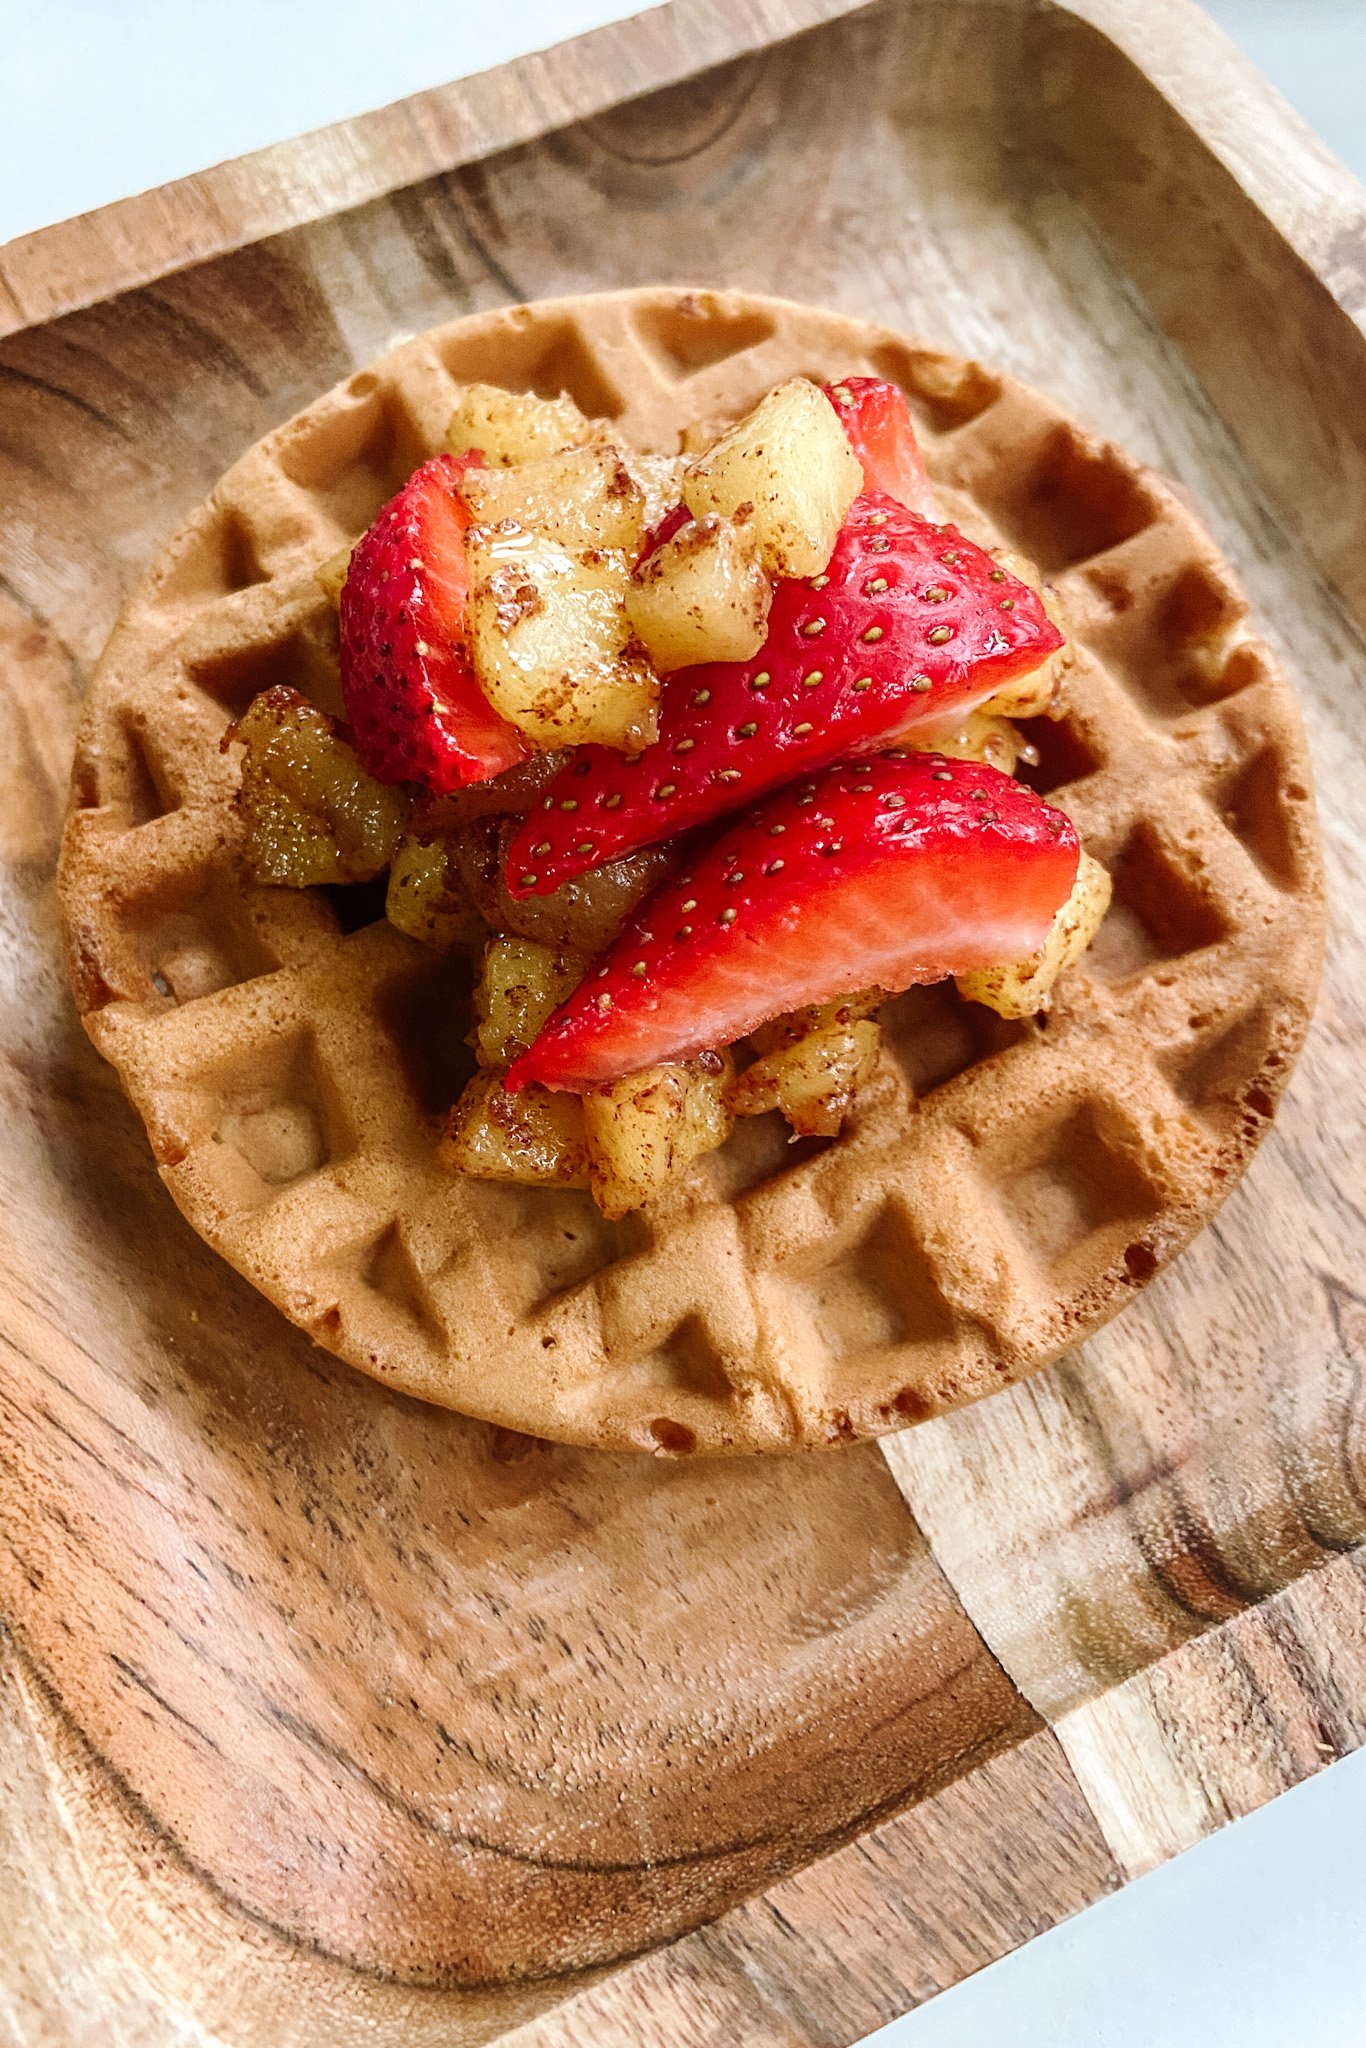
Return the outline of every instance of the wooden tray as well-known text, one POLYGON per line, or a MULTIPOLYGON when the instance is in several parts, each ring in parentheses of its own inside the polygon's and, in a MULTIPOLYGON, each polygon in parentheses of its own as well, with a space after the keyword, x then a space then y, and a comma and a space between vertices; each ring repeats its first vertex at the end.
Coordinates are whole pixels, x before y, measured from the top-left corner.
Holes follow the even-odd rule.
POLYGON ((640 20, 14 244, 0 259, 10 337, 0 344, 0 848, 4 856, 0 1342, 0 1983, 16 2040, 143 2044, 558 2043, 847 2043, 1352 1748, 1366 1728, 1366 1457, 1362 1132, 1361 624, 1365 618, 1366 198, 1185 0, 984 0, 857 7, 848 0, 677 0, 640 20), (402 332, 504 300, 664 277, 772 289, 873 316, 1013 369, 1173 475, 1199 499, 1300 687, 1318 764, 1339 923, 1318 1025, 1277 1127, 1215 1227, 1103 1337, 1035 1382, 876 1447, 788 1463, 666 1466, 532 1445, 389 1396, 311 1348, 197 1243, 160 1190, 137 1122, 78 1031, 55 952, 50 873, 79 689, 130 583, 169 528, 255 436, 402 332))

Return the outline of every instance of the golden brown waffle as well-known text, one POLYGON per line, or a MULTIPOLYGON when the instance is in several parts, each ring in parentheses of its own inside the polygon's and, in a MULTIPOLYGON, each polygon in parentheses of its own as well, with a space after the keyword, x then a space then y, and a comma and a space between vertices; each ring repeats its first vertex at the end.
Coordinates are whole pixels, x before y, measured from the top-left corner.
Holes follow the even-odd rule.
POLYGON ((194 1228, 321 1344, 398 1389, 538 1436, 672 1453, 787 1449, 879 1433, 977 1397, 1051 1359, 1122 1306, 1205 1222, 1234 1183, 1274 1110, 1310 1016, 1322 942, 1323 894, 1306 748, 1291 691, 1246 623, 1246 603, 1211 540, 1159 479, 1008 378, 829 313, 741 295, 654 289, 514 308, 433 330, 348 380, 248 452, 165 550, 127 605, 98 671, 78 748, 60 880, 72 983, 88 1031, 141 1112, 165 1183, 194 1228), (335 624, 312 572, 357 533, 442 434, 462 379, 571 395, 641 448, 673 451, 689 421, 731 419, 775 383, 795 373, 890 375, 908 392, 947 508, 979 540, 1005 536, 1059 585, 1079 646, 1059 722, 1034 722, 1038 782, 1115 874, 1115 907, 1045 1023, 1007 1024, 939 986, 889 1004, 880 1072, 840 1139, 791 1144, 777 1115, 753 1120, 650 1210, 611 1225, 584 1194, 453 1179, 433 1166, 434 1121, 462 1084, 467 973, 377 921, 346 931, 333 899, 251 886, 241 871, 235 759, 218 741, 254 692, 286 680, 336 710, 335 624))

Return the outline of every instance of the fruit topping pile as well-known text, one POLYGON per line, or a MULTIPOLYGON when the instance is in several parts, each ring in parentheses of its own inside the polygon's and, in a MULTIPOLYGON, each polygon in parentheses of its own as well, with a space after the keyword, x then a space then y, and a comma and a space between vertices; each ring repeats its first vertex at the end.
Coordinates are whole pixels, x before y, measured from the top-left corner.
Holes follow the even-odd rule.
POLYGON ((438 1156, 452 1171, 537 1184, 588 1187, 609 1217, 658 1197, 692 1160, 726 1142, 736 1118, 781 1111, 796 1136, 835 1136, 880 1060, 879 1002, 909 986, 955 977, 961 995, 1016 1017, 1046 1009, 1056 977, 1089 945, 1109 903, 1109 876, 1081 847, 1071 821, 1013 776, 1032 751, 1013 720, 1053 709, 1068 656, 1064 634, 1030 564, 977 545, 940 517, 904 395, 883 380, 851 377, 827 386, 793 378, 716 438, 685 434, 686 454, 639 454, 571 403, 468 386, 446 439, 319 581, 337 603, 343 724, 282 684, 256 698, 237 726, 250 863, 259 880, 290 887, 386 881, 386 916, 424 946, 467 951, 477 961, 470 1040, 479 1069, 449 1113, 438 1156))

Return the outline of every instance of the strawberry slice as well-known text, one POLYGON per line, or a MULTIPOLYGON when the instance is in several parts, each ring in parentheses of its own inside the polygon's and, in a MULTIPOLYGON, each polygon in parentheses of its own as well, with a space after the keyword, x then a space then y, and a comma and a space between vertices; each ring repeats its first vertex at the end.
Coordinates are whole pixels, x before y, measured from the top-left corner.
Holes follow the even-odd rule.
POLYGON ((347 717, 366 768, 384 783, 412 782, 439 796, 494 776, 527 758, 531 751, 520 734, 494 711, 480 688, 465 648, 465 610, 470 582, 464 540, 470 517, 457 491, 462 471, 483 457, 441 454, 422 464, 380 512, 353 552, 340 603, 341 674, 347 717))
POLYGON ((929 479, 906 398, 898 386, 873 377, 850 377, 822 387, 841 420, 851 444, 862 465, 868 490, 882 491, 902 505, 933 521, 939 518, 933 487, 929 479))
POLYGON ((1041 946, 1078 873, 1080 844, 1070 819, 997 769, 932 754, 839 765, 786 788, 730 828, 646 902, 506 1077, 512 1093, 532 1082, 582 1092, 656 1064, 733 1043, 778 1014, 864 987, 893 992, 984 966, 1026 958, 1041 946))
POLYGON ((910 728, 966 709, 1042 663, 1063 641, 1035 593, 951 527, 936 526, 880 492, 855 499, 823 576, 777 583, 764 646, 748 662, 702 665, 676 671, 663 683, 658 743, 637 757, 596 746, 579 748, 511 842, 506 882, 514 897, 550 891, 579 872, 737 808, 782 782, 841 757, 885 749, 910 728))

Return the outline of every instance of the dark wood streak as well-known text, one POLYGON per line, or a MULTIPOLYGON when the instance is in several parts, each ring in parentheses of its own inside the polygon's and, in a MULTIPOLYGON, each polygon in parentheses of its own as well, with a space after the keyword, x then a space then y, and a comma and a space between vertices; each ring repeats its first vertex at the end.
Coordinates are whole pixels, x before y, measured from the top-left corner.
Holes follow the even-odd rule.
POLYGON ((1357 1460, 1352 1451, 1350 1439, 1353 1430, 1366 1414, 1366 1382, 1363 1378, 1363 1369, 1366 1365, 1366 1299, 1334 1276, 1323 1274, 1320 1279, 1343 1357, 1351 1361, 1352 1389, 1350 1397, 1343 1403, 1338 1436, 1339 1470, 1353 1500, 1366 1518, 1366 1483, 1357 1476, 1357 1460), (1348 1308, 1361 1318, 1361 1332, 1352 1332, 1347 1325, 1348 1308))
POLYGON ((488 275, 509 300, 515 302, 525 299, 528 295, 513 273, 494 252, 486 235, 476 228, 464 199, 464 175, 441 181, 440 191, 451 201, 450 213, 456 231, 471 250, 488 275))
MULTIPOLYGON (((65 481, 56 466, 33 452, 30 447, 9 435, 0 426, 0 459, 22 474, 26 474, 44 485, 58 489, 65 481)), ((4 592, 19 602, 13 584, 5 579, 0 585, 4 592)), ((26 604, 25 608, 36 621, 37 615, 26 604)))
POLYGON ((212 362, 220 365, 258 399, 267 400, 272 396, 271 386, 224 337, 218 328, 173 303, 167 295, 169 287, 147 287, 141 296, 141 305, 154 309, 157 315, 171 327, 178 341, 187 338, 212 362))
MULTIPOLYGON (((147 1695, 158 1709, 182 1726, 195 1738, 217 1754, 222 1755, 221 1745, 198 1723, 187 1716, 163 1695, 146 1676, 126 1659, 115 1653, 110 1653, 110 1662, 128 1682, 147 1695)), ((166 1834, 162 1828, 159 1833, 166 1834)))
POLYGON ((1167 1605, 1173 1625, 1172 1646, 1196 1632, 1258 1603, 1272 1588, 1260 1588, 1241 1582, 1220 1555, 1215 1534, 1192 1505, 1172 1467, 1161 1462, 1132 1477, 1126 1475, 1085 1384, 1084 1374, 1064 1365, 1074 1413, 1085 1422, 1091 1446, 1110 1483, 1112 1503, 1123 1510, 1149 1574, 1147 1588, 1167 1605), (1161 1520, 1164 1509, 1179 1540, 1176 1555, 1154 1533, 1152 1522, 1161 1520), (1150 1518, 1141 1512, 1155 1493, 1162 1503, 1150 1518))
MULTIPOLYGON (((762 1850, 779 1852, 772 1866, 778 1871, 791 1866, 784 1858, 785 1842, 765 1829, 693 1850, 652 1853, 647 1857, 617 1860, 559 1857, 529 1852, 474 1831, 445 1827, 393 1792, 315 1728, 273 1700, 264 1703, 265 1716, 315 1752, 359 1779, 387 1808, 444 1843, 462 1846, 527 1869, 598 1876, 618 1875, 702 1866, 762 1850)), ((998 1734, 980 1734, 935 1773, 922 1781, 901 1786, 804 1844, 802 1853, 817 1856, 853 1838, 953 1779, 975 1759, 996 1753, 1002 1745, 998 1734)), ((915 1710, 953 1693, 978 1662, 976 1656, 938 1679, 915 1698, 915 1710)), ((903 1710, 872 1721, 864 1732, 868 1739, 907 1720, 903 1710)), ((1023 1708, 1020 1735, 1042 1725, 1023 1708)))
MULTIPOLYGON (((724 75, 726 87, 735 83, 713 127, 687 139, 686 145, 676 150, 631 149, 613 138, 613 129, 622 127, 617 112, 592 118, 576 129, 549 138, 548 147, 553 151, 564 149, 566 141, 582 135, 593 149, 617 164, 638 169, 662 170, 692 163, 702 158, 737 129, 750 110, 761 89, 773 83, 775 64, 783 61, 768 55, 731 66, 724 75)), ((675 89, 675 100, 686 96, 694 106, 717 94, 715 74, 701 88, 690 83, 675 89)), ((572 162, 572 154, 563 159, 572 162)))
MULTIPOLYGON (((163 1853, 172 1857, 211 1897, 252 1924, 261 1927, 292 1950, 322 1957, 326 1953, 320 1945, 254 1911, 249 1902, 237 1897, 219 1884, 212 1871, 188 1857, 182 1843, 166 1830, 110 1758, 99 1750, 66 1708, 59 1690, 52 1684, 41 1665, 26 1651, 23 1641, 4 1620, 0 1618, 0 1639, 20 1663, 27 1681, 42 1698, 49 1711, 109 1783, 114 1795, 163 1853)), ((383 1972, 367 1970, 364 1965, 349 1959, 347 1967, 377 1983, 389 1981, 383 1972)), ((0 1526, 0 1541, 7 1540, 0 1526)))
POLYGON ((34 372, 25 370, 14 364, 0 361, 0 376, 18 386, 51 399, 63 406, 73 409, 121 442, 131 445, 135 437, 130 431, 87 399, 34 372))
MULTIPOLYGON (((384 1806, 445 1844, 463 1846, 528 1869, 587 1875, 633 1875, 715 1861, 760 1848, 778 1849, 777 1872, 790 1868, 794 1859, 777 1838, 764 1835, 713 1845, 699 1852, 616 1862, 538 1856, 486 1838, 475 1832, 444 1829, 360 1768, 352 1756, 277 1702, 261 1698, 257 1703, 264 1716, 313 1751, 362 1781, 384 1806)), ((220 1885, 187 1853, 182 1838, 148 1807, 106 1755, 92 1749, 91 1753, 150 1832, 224 1901, 294 1946, 341 1961, 377 1981, 408 1982, 404 1975, 368 1968, 350 1954, 335 1954, 319 1942, 300 1938, 293 1929, 253 1910, 249 1901, 220 1885)), ((903 1787, 805 1844, 801 1861, 822 1856, 904 1810, 913 1800, 932 1797, 938 1790, 1001 1749, 1001 1738, 981 1736, 921 1785, 903 1787)), ((203 1727, 161 1695, 151 1681, 127 1659, 111 1651, 109 1661, 119 1674, 196 1739, 221 1756, 222 1747, 203 1727)), ((0 1619, 0 1635, 21 1659, 28 1675, 86 1748, 92 1747, 72 1722, 46 1669, 25 1645, 22 1633, 0 1619)), ((978 1660, 974 1659, 938 1679, 916 1704, 951 1693, 978 1660)), ((172 1626, 145 1597, 112 1574, 113 1584, 165 1625, 172 1626)), ((1011 1742, 1023 1739, 1041 1724, 1025 1709, 1020 1725, 1006 1738, 1011 1742)), ((871 1736, 901 1717, 889 1716, 866 1731, 871 1736)), ((208 1660, 231 1683, 238 1682, 227 1666, 208 1660)), ((65 1535, 87 1547, 72 1524, 65 1523, 65 1535)), ((203 1654, 202 1647, 177 1632, 182 1644, 203 1654)), ((2 1523, 0 1541, 17 1556, 2 1523)))
POLYGON ((416 256, 433 280, 451 296, 452 304, 461 305, 469 303, 469 284, 445 245, 442 230, 449 224, 473 248, 480 264, 514 300, 520 295, 512 279, 499 273, 496 261, 478 239, 458 202, 458 192, 449 184, 442 190, 454 203, 435 213, 432 194, 422 188, 395 196, 394 211, 416 256))

